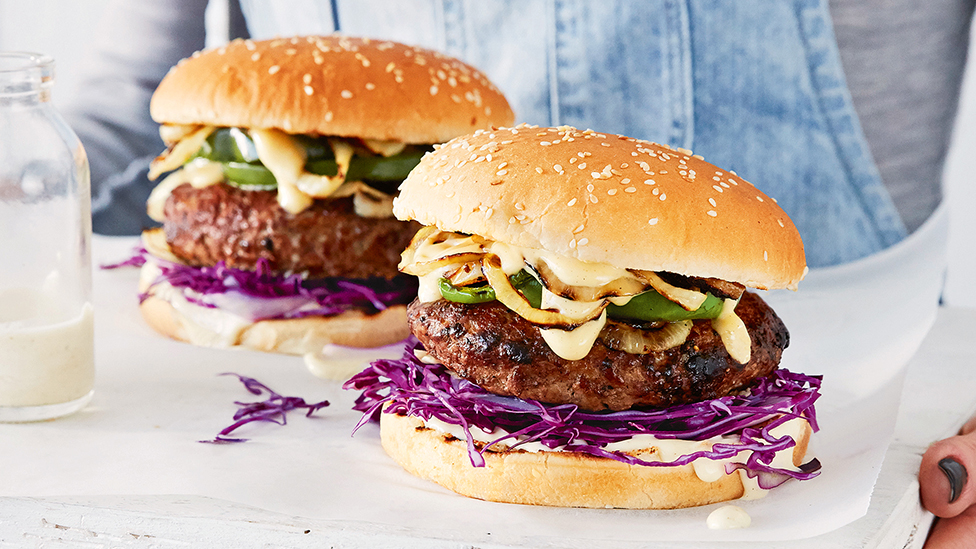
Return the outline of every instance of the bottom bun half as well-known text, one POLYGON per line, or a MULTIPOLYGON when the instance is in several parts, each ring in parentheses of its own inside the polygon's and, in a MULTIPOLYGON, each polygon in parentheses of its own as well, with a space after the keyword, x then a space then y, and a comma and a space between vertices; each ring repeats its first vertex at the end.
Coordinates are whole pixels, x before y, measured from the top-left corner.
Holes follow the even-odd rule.
POLYGON ((233 321, 217 326, 198 323, 182 313, 169 302, 151 295, 143 301, 140 307, 143 318, 156 331, 173 339, 201 346, 218 347, 241 347, 259 351, 298 355, 320 352, 327 345, 361 348, 382 347, 402 340, 409 335, 406 321, 406 307, 401 305, 392 307, 373 315, 352 311, 329 317, 308 317, 296 319, 264 320, 233 326, 233 321))
MULTIPOLYGON (((565 507, 646 509, 673 509, 704 505, 741 498, 747 492, 738 471, 724 475, 714 482, 705 482, 697 476, 692 465, 673 467, 654 467, 631 465, 613 460, 571 452, 488 451, 483 453, 486 463, 485 467, 472 467, 464 441, 426 427, 420 418, 383 413, 381 417, 381 439, 384 450, 409 473, 441 485, 461 495, 490 501, 565 507)), ((792 461, 797 467, 803 460, 811 431, 807 424, 793 451, 792 461)))

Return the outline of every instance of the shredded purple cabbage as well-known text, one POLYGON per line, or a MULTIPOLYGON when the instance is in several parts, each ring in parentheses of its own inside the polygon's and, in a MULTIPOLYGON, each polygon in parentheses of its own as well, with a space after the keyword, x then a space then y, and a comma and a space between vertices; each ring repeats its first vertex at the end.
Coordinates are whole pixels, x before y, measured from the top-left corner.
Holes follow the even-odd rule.
MULTIPOLYGON (((390 280, 380 277, 358 279, 338 277, 306 278, 296 274, 286 275, 273 273, 267 259, 259 258, 256 270, 252 271, 228 267, 222 262, 212 267, 194 267, 164 260, 151 255, 140 247, 130 259, 116 264, 101 266, 106 269, 128 266, 140 267, 149 259, 159 267, 161 274, 150 286, 165 282, 184 291, 184 297, 192 303, 209 308, 221 308, 254 321, 272 319, 288 319, 312 316, 332 316, 351 310, 360 310, 368 314, 374 314, 392 306, 407 304, 416 296, 418 283, 415 277, 400 275, 390 280)), ((142 293, 139 300, 144 300, 149 294, 142 293)))
POLYGON ((466 434, 468 452, 473 466, 484 466, 483 453, 501 442, 514 449, 528 442, 538 442, 549 448, 578 452, 640 466, 684 466, 699 458, 728 459, 746 451, 752 452, 743 464, 727 464, 727 473, 744 467, 750 477, 759 476, 760 487, 768 489, 790 478, 805 480, 818 476, 819 462, 813 460, 796 471, 770 466, 776 452, 794 447, 797 443, 788 435, 777 438, 769 431, 793 418, 802 418, 809 421, 814 431, 818 430, 814 405, 819 396, 821 377, 793 373, 782 369, 758 380, 742 394, 661 409, 634 409, 616 412, 586 412, 573 405, 548 405, 535 401, 495 395, 466 380, 451 375, 445 366, 425 364, 417 358, 414 351, 424 349, 413 336, 407 342, 403 357, 398 360, 378 360, 345 383, 344 388, 362 391, 353 408, 365 413, 353 432, 370 420, 377 420, 381 411, 438 420, 461 427, 466 434), (607 444, 624 441, 642 433, 664 439, 703 440, 726 435, 738 435, 704 450, 681 456, 672 462, 647 461, 623 452, 604 449, 607 444), (491 433, 496 426, 508 433, 478 448, 469 432, 473 426, 491 433))
POLYGON ((329 401, 325 400, 312 404, 307 403, 304 399, 297 397, 286 397, 279 394, 260 382, 252 378, 233 373, 219 374, 236 376, 250 393, 257 395, 267 394, 267 398, 263 401, 253 402, 246 402, 234 401, 239 408, 233 417, 234 423, 220 431, 214 439, 198 442, 219 444, 245 442, 250 439, 227 437, 234 431, 246 424, 257 421, 265 421, 285 425, 287 421, 286 415, 289 411, 297 409, 306 409, 305 417, 309 417, 319 409, 329 406, 329 401))

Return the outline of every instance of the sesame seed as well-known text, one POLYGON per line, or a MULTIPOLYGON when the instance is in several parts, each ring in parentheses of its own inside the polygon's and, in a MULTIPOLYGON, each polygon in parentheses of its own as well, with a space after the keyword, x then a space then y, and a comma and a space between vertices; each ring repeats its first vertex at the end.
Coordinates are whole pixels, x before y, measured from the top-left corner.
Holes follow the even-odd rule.
POLYGON ((658 218, 652 218, 648 220, 648 224, 651 225, 656 225, 658 222, 658 218))
POLYGON ((611 188, 612 189, 608 189, 607 194, 611 196, 615 195, 617 193, 617 189, 611 188))
POLYGON ((625 190, 625 192, 629 193, 633 193, 637 191, 636 187, 630 186, 632 187, 627 187, 625 190))
POLYGON ((580 169, 585 169, 586 165, 586 163, 584 162, 582 163, 581 163, 577 166, 579 170, 580 169))
POLYGON ((631 181, 631 179, 627 178, 623 178, 620 182, 620 184, 625 185, 630 183, 631 181))
POLYGON ((280 70, 280 66, 276 65, 274 65, 270 67, 269 66, 268 73, 273 75, 274 74, 278 73, 280 70))
POLYGON ((573 234, 577 234, 581 232, 585 229, 585 225, 583 224, 582 224, 578 226, 573 230, 573 234))
POLYGON ((536 167, 535 170, 538 174, 542 174, 543 173, 543 169, 539 167, 536 167))
POLYGON ((370 82, 365 84, 365 88, 368 90, 373 90, 377 87, 372 83, 370 82))
POLYGON ((313 95, 314 90, 313 90, 312 86, 307 85, 305 86, 304 87, 304 92, 307 93, 305 94, 310 96, 313 95))
POLYGON ((333 115, 332 111, 327 111, 324 117, 326 121, 330 121, 333 119, 333 115))
POLYGON ((654 188, 652 192, 652 194, 656 196, 659 195, 660 191, 659 188, 654 188))
POLYGON ((259 52, 256 52, 252 54, 251 59, 253 61, 257 61, 260 59, 261 55, 259 52))
POLYGON ((646 185, 654 185, 656 182, 652 179, 648 179, 643 182, 646 185))
POLYGON ((588 184, 587 187, 587 191, 589 192, 593 192, 594 188, 594 185, 592 184, 588 184))
POLYGON ((780 226, 785 228, 785 226, 782 220, 783 219, 777 219, 777 221, 780 226))
POLYGON ((600 179, 602 176, 603 175, 599 172, 591 172, 591 177, 595 179, 600 179))
POLYGON ((713 176, 713 178, 712 179, 717 182, 721 181, 721 178, 718 176, 713 176))
POLYGON ((724 192, 722 188, 723 187, 721 187, 717 185, 713 185, 712 188, 716 190, 716 191, 720 193, 724 192))
POLYGON ((520 211, 524 211, 525 209, 525 205, 519 202, 516 202, 515 204, 515 208, 520 211))
POLYGON ((567 206, 571 207, 575 205, 577 202, 577 198, 572 198, 567 204, 567 206))
POLYGON ((590 195, 589 198, 590 202, 594 203, 594 204, 598 203, 598 199, 593 195, 590 195))
POLYGON ((764 202, 763 198, 762 197, 757 195, 757 197, 756 197, 758 201, 763 202, 764 202))
POLYGON ((715 217, 717 216, 717 212, 713 210, 710 210, 706 212, 709 216, 715 217))
POLYGON ((310 84, 312 79, 312 78, 311 74, 307 73, 303 75, 303 83, 306 84, 310 84))
POLYGON ((720 185, 725 188, 727 189, 732 188, 729 185, 724 182, 720 182, 720 185))
POLYGON ((571 164, 574 164, 578 159, 574 157, 569 160, 570 165, 571 164))
POLYGON ((390 62, 385 68, 385 72, 387 72, 388 73, 393 71, 395 67, 395 63, 394 62, 390 62))
POLYGON ((714 198, 709 198, 708 201, 713 207, 718 207, 714 198))
POLYGON ((547 146, 551 145, 551 142, 547 141, 543 141, 539 143, 541 144, 539 145, 543 146, 547 146))
POLYGON ((342 98, 343 98, 347 99, 352 98, 353 95, 351 91, 347 90, 342 90, 340 94, 342 98))
POLYGON ((666 199, 667 195, 663 193, 659 197, 661 201, 667 200, 666 199))
POLYGON ((768 261, 768 251, 764 251, 763 258, 764 256, 764 261, 768 261))
POLYGON ((574 239, 570 240, 569 245, 570 248, 575 248, 576 246, 576 241, 577 240, 574 239))
POLYGON ((436 95, 438 92, 438 88, 436 85, 432 85, 429 90, 431 95, 436 95))

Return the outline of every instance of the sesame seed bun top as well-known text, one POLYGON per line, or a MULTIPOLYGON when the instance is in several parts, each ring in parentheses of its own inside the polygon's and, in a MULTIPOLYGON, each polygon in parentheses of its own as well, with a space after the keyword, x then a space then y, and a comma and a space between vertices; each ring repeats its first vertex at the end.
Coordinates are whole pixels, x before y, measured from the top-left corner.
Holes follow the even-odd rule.
POLYGON ((579 130, 570 127, 542 128, 523 126, 485 130, 451 140, 426 156, 403 183, 393 209, 398 219, 411 219, 449 231, 476 234, 512 245, 545 250, 589 262, 603 262, 626 268, 674 272, 690 276, 719 278, 762 289, 795 287, 807 270, 802 242, 792 221, 774 201, 737 175, 719 168, 686 151, 628 137, 579 130))
POLYGON ((504 96, 483 74, 463 62, 438 52, 396 43, 331 35, 257 41, 237 40, 218 48, 197 53, 174 66, 156 89, 150 105, 151 115, 158 123, 273 128, 294 134, 327 135, 397 141, 420 144, 439 143, 482 127, 512 123, 515 118, 504 96))

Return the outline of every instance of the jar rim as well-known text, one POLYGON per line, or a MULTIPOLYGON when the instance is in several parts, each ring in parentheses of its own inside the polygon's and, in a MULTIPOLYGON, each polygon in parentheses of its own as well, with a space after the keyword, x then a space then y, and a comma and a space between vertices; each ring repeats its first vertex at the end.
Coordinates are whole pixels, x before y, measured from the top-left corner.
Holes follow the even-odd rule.
POLYGON ((54 60, 51 56, 39 53, 23 51, 4 51, 0 53, 0 73, 8 73, 34 70, 45 71, 53 71, 54 64, 54 60))
POLYGON ((52 86, 54 78, 55 60, 50 56, 45 54, 23 51, 0 51, 0 97, 9 98, 23 97, 40 92, 45 93, 52 86))

